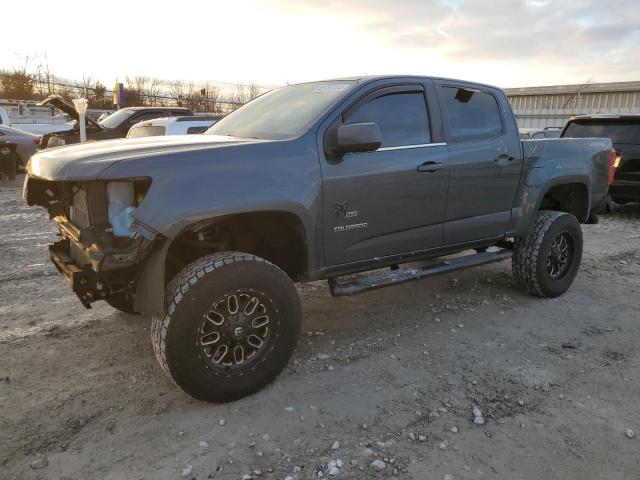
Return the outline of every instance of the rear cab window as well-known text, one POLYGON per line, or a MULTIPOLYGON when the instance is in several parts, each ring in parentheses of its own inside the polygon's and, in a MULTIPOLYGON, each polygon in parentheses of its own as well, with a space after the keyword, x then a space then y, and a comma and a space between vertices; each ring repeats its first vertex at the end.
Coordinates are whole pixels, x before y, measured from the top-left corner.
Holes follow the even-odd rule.
POLYGON ((137 115, 130 121, 134 122, 137 122, 159 118, 166 117, 166 112, 164 111, 153 111, 149 112, 144 112, 137 115))
POLYGON ((378 125, 382 138, 381 148, 388 147, 413 146, 427 144, 431 142, 431 138, 424 92, 399 92, 391 93, 374 98, 365 103, 352 112, 348 112, 344 119, 345 124, 374 122, 378 125))
POLYGON ((137 138, 155 136, 161 136, 165 135, 165 126, 158 126, 142 125, 130 129, 127 135, 127 138, 137 138))
POLYGON ((192 126, 188 128, 186 133, 189 134, 198 134, 202 133, 207 130, 210 126, 192 126))
POLYGON ((569 123, 561 137, 580 138, 609 138, 615 144, 640 144, 640 118, 636 121, 606 120, 584 120, 586 121, 573 120, 569 123))
POLYGON ((502 119, 496 98, 490 93, 479 90, 448 86, 439 86, 439 96, 445 110, 452 142, 459 142, 497 137, 503 133, 503 126, 502 119))

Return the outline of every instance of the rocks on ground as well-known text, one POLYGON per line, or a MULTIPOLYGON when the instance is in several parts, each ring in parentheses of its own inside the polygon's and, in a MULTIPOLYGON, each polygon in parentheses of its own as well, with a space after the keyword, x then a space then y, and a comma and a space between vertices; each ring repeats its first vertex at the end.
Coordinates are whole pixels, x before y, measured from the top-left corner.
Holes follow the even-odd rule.
POLYGON ((36 460, 31 463, 31 468, 34 469, 40 469, 44 468, 48 466, 48 460, 45 458, 41 458, 36 460))

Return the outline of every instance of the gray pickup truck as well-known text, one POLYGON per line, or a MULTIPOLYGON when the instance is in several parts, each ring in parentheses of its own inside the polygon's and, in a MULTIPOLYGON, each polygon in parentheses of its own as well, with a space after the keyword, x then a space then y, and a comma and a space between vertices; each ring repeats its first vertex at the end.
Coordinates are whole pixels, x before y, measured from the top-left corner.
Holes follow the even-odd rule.
POLYGON ((422 77, 399 76, 344 79, 287 86, 264 94, 219 121, 204 134, 107 141, 52 149, 33 156, 23 190, 27 204, 44 206, 60 227, 61 239, 50 247, 50 257, 85 306, 102 299, 123 312, 152 314, 152 344, 162 368, 179 387, 195 398, 216 402, 240 398, 265 386, 281 372, 294 350, 301 327, 301 305, 294 283, 327 279, 333 296, 349 295, 459 269, 512 258, 514 280, 529 293, 544 297, 557 297, 571 286, 580 265, 583 243, 580 223, 605 200, 615 158, 610 139, 520 140, 517 125, 504 92, 494 87, 463 81, 422 77))

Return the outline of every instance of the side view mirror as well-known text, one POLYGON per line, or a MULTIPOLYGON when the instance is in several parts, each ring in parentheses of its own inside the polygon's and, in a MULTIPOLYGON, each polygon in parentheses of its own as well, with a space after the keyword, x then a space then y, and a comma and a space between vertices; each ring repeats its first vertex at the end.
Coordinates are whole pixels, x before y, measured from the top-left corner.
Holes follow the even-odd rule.
POLYGON ((341 125, 338 130, 336 144, 334 148, 337 153, 345 154, 345 153, 368 152, 376 150, 381 146, 382 140, 380 130, 376 123, 371 122, 369 123, 358 123, 341 125))

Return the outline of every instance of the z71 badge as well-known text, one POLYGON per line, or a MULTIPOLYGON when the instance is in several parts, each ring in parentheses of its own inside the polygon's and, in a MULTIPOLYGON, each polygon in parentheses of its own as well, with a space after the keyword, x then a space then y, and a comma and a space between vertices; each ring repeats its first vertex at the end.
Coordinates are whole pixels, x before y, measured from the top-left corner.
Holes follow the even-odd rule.
POLYGON ((334 202, 334 212, 338 218, 341 216, 344 218, 353 218, 358 216, 358 211, 354 210, 350 211, 348 210, 349 202, 345 201, 346 202, 334 202))

